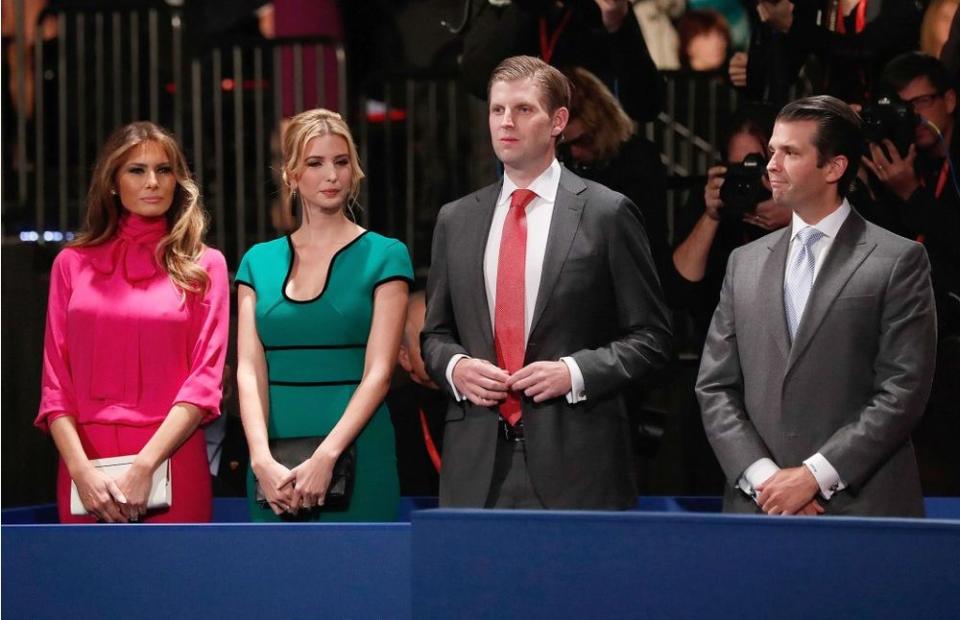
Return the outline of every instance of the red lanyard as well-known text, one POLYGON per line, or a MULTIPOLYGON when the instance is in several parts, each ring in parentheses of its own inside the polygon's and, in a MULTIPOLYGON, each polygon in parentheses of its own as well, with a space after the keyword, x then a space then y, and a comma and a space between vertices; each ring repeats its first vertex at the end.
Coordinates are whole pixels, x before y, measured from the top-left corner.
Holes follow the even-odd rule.
MULTIPOLYGON (((940 171, 934 193, 935 199, 939 200, 945 186, 948 177, 949 167, 949 160, 945 160, 940 171)), ((923 232, 914 239, 919 243, 923 243, 925 239, 923 232)))
POLYGON ((548 36, 548 26, 546 16, 540 16, 539 21, 540 47, 541 57, 543 61, 549 64, 555 50, 558 39, 568 24, 572 16, 572 10, 567 7, 556 29, 552 34, 548 36))
MULTIPOLYGON (((860 0, 856 10, 854 33, 858 33, 862 32, 866 24, 866 16, 867 0, 860 0)), ((842 0, 837 3, 836 32, 842 34, 846 32, 846 27, 844 17, 842 10, 842 0)))
POLYGON ((422 431, 427 452, 432 463, 436 471, 439 472, 441 467, 441 458, 429 430, 426 416, 423 410, 421 408, 418 412, 422 431))
POLYGON ((949 161, 948 159, 945 159, 940 172, 934 195, 936 199, 939 199, 941 195, 947 180, 949 161))

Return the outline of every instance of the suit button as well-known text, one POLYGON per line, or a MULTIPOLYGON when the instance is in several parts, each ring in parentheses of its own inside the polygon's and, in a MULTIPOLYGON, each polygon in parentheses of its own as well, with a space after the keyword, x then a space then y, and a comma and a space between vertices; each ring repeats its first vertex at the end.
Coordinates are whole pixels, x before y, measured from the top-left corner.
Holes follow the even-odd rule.
POLYGON ((580 391, 578 395, 578 399, 585 399, 586 396, 584 391, 580 391))

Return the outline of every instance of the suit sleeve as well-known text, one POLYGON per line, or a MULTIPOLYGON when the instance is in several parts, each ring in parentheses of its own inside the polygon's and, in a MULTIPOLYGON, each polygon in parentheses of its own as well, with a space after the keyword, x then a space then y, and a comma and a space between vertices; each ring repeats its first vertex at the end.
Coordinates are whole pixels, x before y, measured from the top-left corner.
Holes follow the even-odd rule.
POLYGON ((453 356, 459 354, 467 355, 467 351, 460 343, 453 310, 447 266, 447 222, 450 205, 446 205, 439 214, 433 235, 431 265, 427 283, 425 320, 421 335, 421 344, 422 354, 428 373, 437 385, 442 386, 452 397, 457 398, 445 376, 447 365, 453 356))
POLYGON ((880 463, 907 441, 912 430, 921 417, 931 390, 936 355, 936 321, 934 297, 930 281, 930 266, 925 250, 918 244, 913 244, 896 262, 889 276, 881 318, 878 348, 874 364, 875 374, 874 395, 855 421, 837 430, 818 451, 835 467, 847 485, 856 486, 868 478, 880 463))
POLYGON ((589 399, 595 400, 635 384, 661 369, 672 359, 672 333, 666 307, 647 239, 641 223, 638 208, 622 196, 607 227, 610 232, 607 257, 615 299, 620 337, 599 348, 579 351, 572 354, 583 375, 585 391, 589 399))
POLYGON ((739 356, 736 327, 734 297, 734 276, 738 251, 734 251, 730 258, 721 291, 720 299, 707 334, 695 390, 702 414, 704 429, 727 479, 734 485, 750 465, 763 458, 774 459, 748 416, 743 398, 744 390, 744 378, 739 356))

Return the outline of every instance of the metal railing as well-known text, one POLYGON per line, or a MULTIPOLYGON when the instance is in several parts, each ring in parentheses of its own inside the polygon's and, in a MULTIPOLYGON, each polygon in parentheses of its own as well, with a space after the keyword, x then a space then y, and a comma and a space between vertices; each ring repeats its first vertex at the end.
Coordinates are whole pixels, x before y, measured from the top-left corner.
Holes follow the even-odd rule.
MULTIPOLYGON (((43 11, 37 21, 54 20, 57 36, 49 41, 38 35, 32 48, 34 104, 27 110, 24 70, 18 71, 18 104, 15 112, 16 138, 12 145, 5 136, 4 189, 4 231, 8 236, 32 227, 39 239, 59 240, 62 233, 75 230, 81 224, 88 181, 99 146, 115 127, 134 120, 151 120, 171 129, 181 142, 212 217, 210 242, 237 258, 249 244, 272 235, 267 222, 269 204, 280 194, 269 176, 273 163, 271 139, 283 117, 323 102, 329 108, 347 111, 346 58, 341 43, 325 37, 219 41, 214 44, 191 45, 185 40, 183 11, 160 2, 144 2, 140 7, 97 10, 67 8, 43 11), (336 76, 336 93, 327 92, 328 74, 336 76), (312 81, 314 92, 305 92, 304 84, 312 81), (314 70, 311 76, 304 74, 308 65, 314 70)), ((17 59, 27 65, 21 36, 17 38, 17 59)))
MULTIPOLYGON (((195 41, 188 37, 184 11, 161 2, 144 2, 134 9, 120 7, 94 10, 71 8, 44 11, 38 20, 55 20, 57 36, 47 41, 38 33, 32 48, 35 104, 27 111, 25 27, 19 22, 16 35, 17 99, 12 123, 9 107, 3 125, 16 130, 4 132, 3 227, 8 238, 30 228, 37 239, 59 240, 58 233, 75 230, 81 222, 87 185, 98 147, 113 128, 131 120, 148 119, 170 128, 182 142, 212 218, 209 242, 223 250, 234 267, 248 245, 275 236, 284 226, 284 198, 275 178, 278 127, 284 116, 321 102, 346 114, 355 133, 367 178, 361 197, 361 223, 406 241, 418 267, 427 264, 434 217, 441 204, 495 179, 496 169, 487 131, 485 104, 464 93, 454 77, 394 79, 348 96, 346 57, 342 44, 328 38, 195 41)), ((721 122, 739 105, 737 93, 716 75, 667 74, 665 111, 642 129, 659 147, 670 177, 681 178, 702 175, 720 157, 717 148, 721 122)), ((673 214, 682 195, 668 192, 668 234, 673 235, 673 214)), ((23 0, 15 2, 22 18, 23 0)))

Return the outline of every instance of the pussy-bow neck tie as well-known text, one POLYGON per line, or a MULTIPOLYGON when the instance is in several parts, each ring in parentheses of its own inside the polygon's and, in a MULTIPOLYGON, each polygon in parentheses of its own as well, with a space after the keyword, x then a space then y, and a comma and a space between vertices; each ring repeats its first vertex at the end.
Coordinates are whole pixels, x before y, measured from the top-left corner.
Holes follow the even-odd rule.
POLYGON ((116 236, 111 246, 93 257, 92 264, 96 270, 106 275, 113 274, 122 263, 122 275, 131 283, 148 280, 158 273, 159 267, 155 251, 158 243, 167 233, 167 225, 164 217, 147 218, 131 214, 124 214, 120 219, 116 236))

